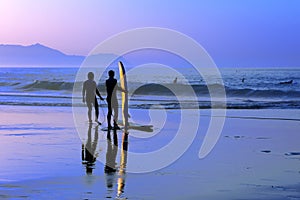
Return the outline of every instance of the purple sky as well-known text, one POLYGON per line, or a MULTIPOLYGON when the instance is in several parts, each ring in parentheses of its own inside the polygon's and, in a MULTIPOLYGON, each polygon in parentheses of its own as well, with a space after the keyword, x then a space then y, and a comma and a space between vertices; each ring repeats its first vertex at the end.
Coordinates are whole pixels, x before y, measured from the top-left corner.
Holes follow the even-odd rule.
POLYGON ((300 67, 300 0, 284 0, 214 1, 171 1, 153 0, 149 1, 131 0, 127 1, 95 0, 80 1, 68 0, 46 0, 42 1, 32 0, 0 0, 0 44, 16 44, 27 45, 38 43, 57 49, 67 54, 86 55, 100 42, 112 35, 128 29, 150 26, 169 28, 179 31, 197 40, 208 52, 219 65, 236 67, 241 66, 279 66, 300 67))

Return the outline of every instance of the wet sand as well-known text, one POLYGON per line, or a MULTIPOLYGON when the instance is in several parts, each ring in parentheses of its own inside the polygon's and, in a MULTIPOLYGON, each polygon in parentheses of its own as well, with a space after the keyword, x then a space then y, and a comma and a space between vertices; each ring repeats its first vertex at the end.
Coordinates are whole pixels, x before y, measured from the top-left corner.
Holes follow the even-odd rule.
MULTIPOLYGON (((1 106, 0 143, 0 199, 103 199, 107 198, 150 199, 300 199, 300 116, 298 110, 229 110, 221 137, 211 153, 203 159, 198 158, 199 149, 202 143, 210 118, 210 110, 201 111, 201 124, 194 142, 181 158, 167 167, 153 172, 137 174, 131 173, 126 173, 126 168, 122 166, 126 156, 126 164, 130 164, 130 158, 120 150, 110 155, 116 165, 116 171, 107 169, 103 163, 85 158, 84 147, 97 144, 93 152, 95 156, 106 158, 107 151, 113 152, 109 145, 117 141, 118 147, 123 147, 123 131, 118 131, 115 136, 111 131, 109 141, 106 132, 94 125, 89 129, 88 123, 84 122, 80 125, 75 125, 82 131, 80 140, 74 125, 71 108, 49 107, 1 106), (87 175, 87 168, 93 172, 87 175)), ((139 134, 139 130, 131 130, 128 139, 128 151, 137 152, 153 151, 162 147, 174 137, 180 116, 180 110, 167 110, 168 122, 163 130, 151 138, 136 138, 130 135, 139 134)), ((147 110, 131 110, 131 115, 141 123, 146 124, 150 122, 147 110)))

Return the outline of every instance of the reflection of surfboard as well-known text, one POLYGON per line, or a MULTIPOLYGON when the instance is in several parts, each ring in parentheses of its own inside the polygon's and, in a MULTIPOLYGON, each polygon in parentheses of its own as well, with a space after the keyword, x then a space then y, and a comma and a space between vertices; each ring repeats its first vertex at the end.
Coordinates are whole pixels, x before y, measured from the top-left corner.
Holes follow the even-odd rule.
POLYGON ((120 85, 122 89, 122 113, 123 125, 124 125, 125 131, 127 131, 128 125, 128 100, 127 85, 126 74, 125 69, 121 61, 118 63, 119 67, 120 81, 120 85), (125 92, 123 92, 123 91, 127 91, 125 92))

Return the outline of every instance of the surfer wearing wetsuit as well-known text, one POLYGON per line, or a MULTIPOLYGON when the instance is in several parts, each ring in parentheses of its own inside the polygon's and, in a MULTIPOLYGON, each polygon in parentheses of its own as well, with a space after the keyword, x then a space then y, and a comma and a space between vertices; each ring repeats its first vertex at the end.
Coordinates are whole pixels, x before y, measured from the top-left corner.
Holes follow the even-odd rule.
POLYGON ((109 77, 106 81, 107 98, 108 108, 107 121, 108 125, 108 129, 112 129, 111 123, 111 119, 112 111, 114 112, 113 118, 114 128, 116 129, 120 129, 118 125, 117 126, 118 114, 118 104, 116 91, 118 87, 117 85, 117 81, 114 77, 115 74, 113 70, 110 70, 108 73, 109 77))
POLYGON ((88 75, 88 80, 85 81, 83 85, 82 94, 82 100, 84 104, 85 102, 88 108, 88 117, 90 124, 92 121, 92 119, 91 114, 93 105, 94 105, 95 111, 95 122, 96 122, 101 125, 102 124, 98 121, 99 113, 99 107, 98 102, 96 96, 97 95, 99 96, 101 100, 104 100, 100 94, 99 90, 98 90, 96 82, 94 80, 94 74, 93 72, 89 72, 88 75))

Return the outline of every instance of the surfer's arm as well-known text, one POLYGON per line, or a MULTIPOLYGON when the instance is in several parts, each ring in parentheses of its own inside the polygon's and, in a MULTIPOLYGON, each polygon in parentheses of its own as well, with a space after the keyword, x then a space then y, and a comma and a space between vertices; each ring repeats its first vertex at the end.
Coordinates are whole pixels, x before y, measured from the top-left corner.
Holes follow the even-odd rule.
POLYGON ((85 99, 86 87, 84 82, 82 92, 82 99, 83 103, 85 103, 85 99))
POLYGON ((96 92, 97 96, 99 96, 101 100, 105 100, 104 99, 101 95, 98 89, 99 88, 96 88, 96 92))

